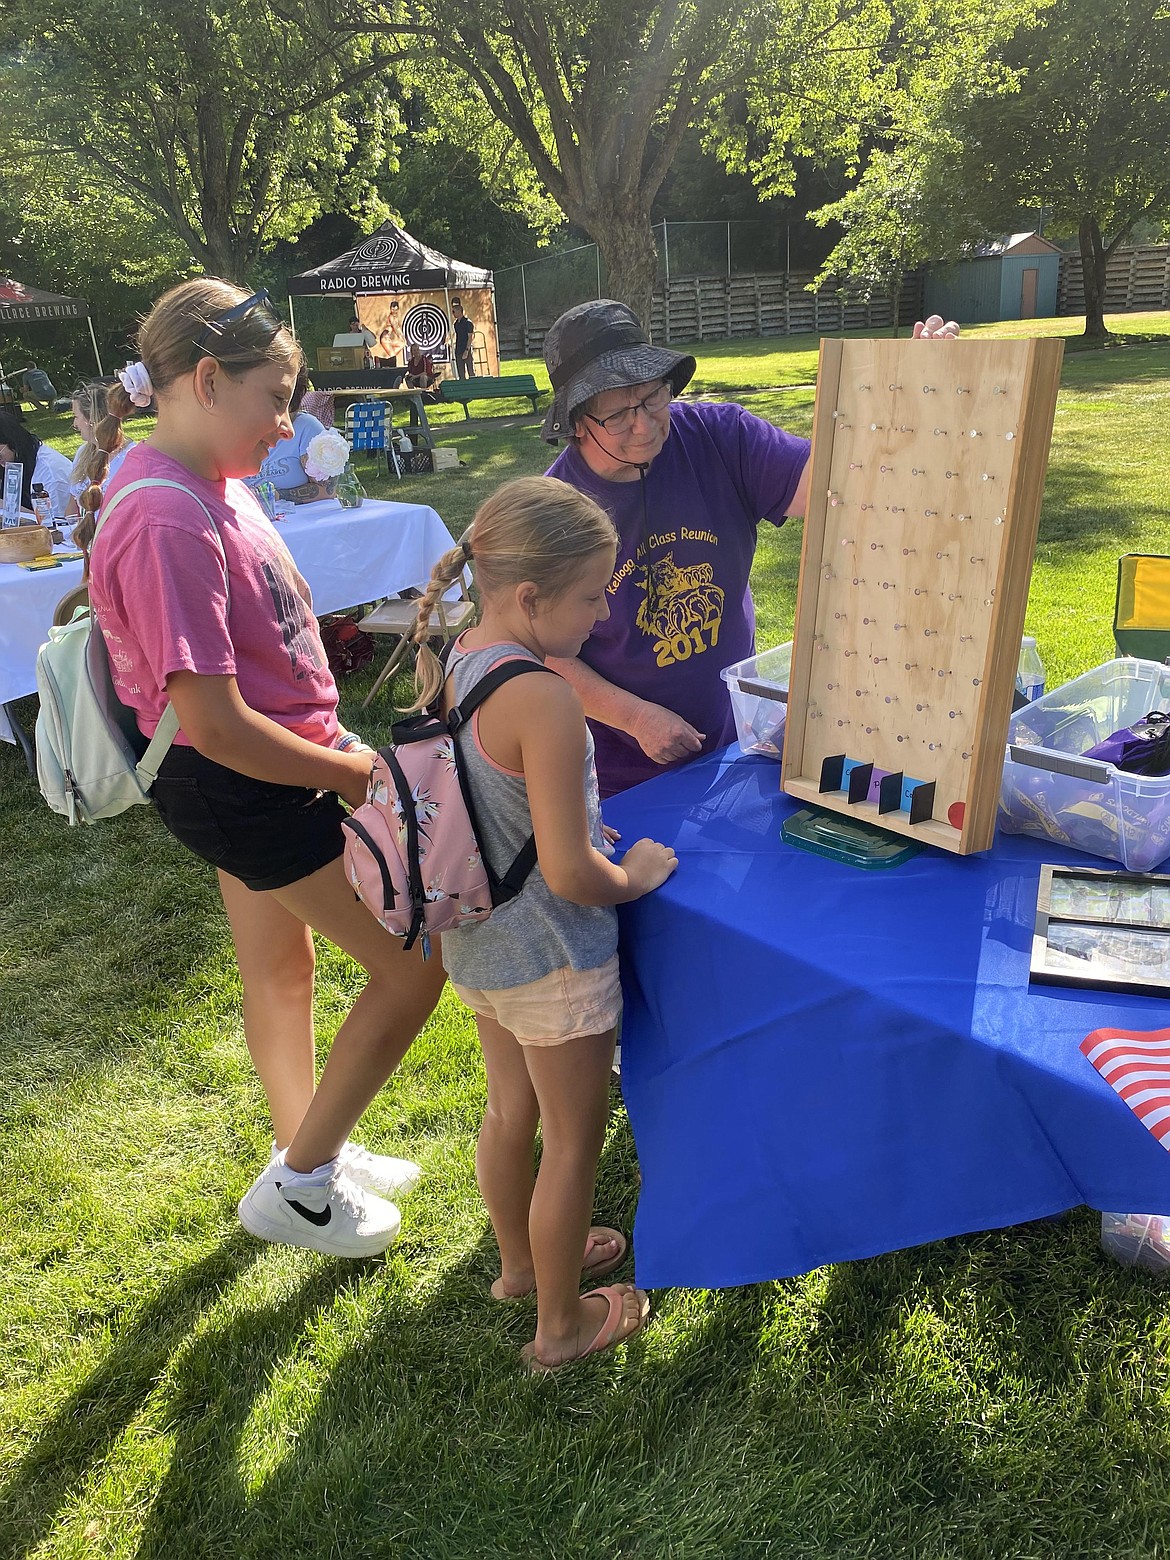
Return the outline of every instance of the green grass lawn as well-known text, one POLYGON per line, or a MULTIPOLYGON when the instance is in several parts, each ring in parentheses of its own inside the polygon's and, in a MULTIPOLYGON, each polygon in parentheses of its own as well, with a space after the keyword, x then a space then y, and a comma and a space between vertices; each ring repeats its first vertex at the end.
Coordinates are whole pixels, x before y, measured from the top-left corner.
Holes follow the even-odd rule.
MULTIPOLYGON (((405 1207, 404 1236, 383 1261, 353 1265, 256 1244, 237 1228, 233 1206, 268 1151, 263 1103, 242 1046, 235 964, 211 875, 172 844, 145 807, 90 830, 70 831, 44 808, 13 747, 0 748, 3 841, 0 1180, 4 1190, 0 1469, 0 1555, 51 1557, 475 1560, 485 1557, 726 1557, 1117 1560, 1170 1555, 1170 1313, 1165 1282, 1116 1267, 1097 1250, 1095 1215, 953 1240, 751 1289, 656 1293, 654 1322, 636 1342, 557 1379, 529 1380, 516 1364, 532 1313, 488 1301, 495 1249, 474 1183, 473 1146, 484 1089, 472 1024, 450 995, 361 1126, 364 1141, 418 1157, 428 1177, 405 1207)), ((1107 659, 1117 555, 1170 549, 1170 314, 1113 318, 1128 343, 1067 356, 1027 620, 1055 682, 1107 659)), ((435 505, 457 535, 498 482, 548 464, 533 421, 503 429, 449 407, 434 420, 464 464, 450 474, 368 482, 371 491, 435 505)), ((816 342, 806 339, 697 344, 696 392, 735 399, 800 433, 811 425, 816 342)), ((765 528, 754 573, 762 645, 791 633, 801 527, 765 528)), ((633 1141, 617 1108, 601 1166, 598 1212, 628 1229, 636 1201, 633 1141)), ((346 958, 321 948, 318 1019, 323 1054, 359 983, 346 958)), ((343 685, 343 718, 376 738, 386 731, 357 710, 373 672, 343 685)), ((67 452, 76 445, 65 416, 32 423, 67 452)), ((1080 322, 1057 319, 1027 328, 1072 334, 1080 322)))

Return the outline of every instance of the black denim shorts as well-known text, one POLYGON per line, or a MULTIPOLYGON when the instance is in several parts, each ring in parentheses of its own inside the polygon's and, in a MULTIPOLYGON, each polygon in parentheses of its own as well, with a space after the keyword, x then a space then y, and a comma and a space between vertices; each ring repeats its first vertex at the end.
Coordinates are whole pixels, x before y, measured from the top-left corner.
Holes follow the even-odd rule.
POLYGON ((194 748, 177 744, 168 751, 150 794, 165 828, 190 851, 257 891, 273 890, 300 880, 342 855, 345 843, 341 823, 345 812, 336 794, 252 779, 202 756, 194 748))

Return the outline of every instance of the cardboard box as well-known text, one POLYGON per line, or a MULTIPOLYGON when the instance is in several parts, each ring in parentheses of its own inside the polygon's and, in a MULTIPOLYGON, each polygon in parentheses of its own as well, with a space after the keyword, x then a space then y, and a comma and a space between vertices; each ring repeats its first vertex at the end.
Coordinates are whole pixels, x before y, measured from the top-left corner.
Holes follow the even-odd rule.
POLYGON ((446 447, 437 447, 432 450, 432 469, 437 472, 442 470, 457 469, 459 465, 459 458, 456 450, 446 447))
POLYGON ((317 352, 317 366, 319 370, 346 369, 352 368, 361 369, 367 364, 364 348, 358 347, 318 347, 317 352))

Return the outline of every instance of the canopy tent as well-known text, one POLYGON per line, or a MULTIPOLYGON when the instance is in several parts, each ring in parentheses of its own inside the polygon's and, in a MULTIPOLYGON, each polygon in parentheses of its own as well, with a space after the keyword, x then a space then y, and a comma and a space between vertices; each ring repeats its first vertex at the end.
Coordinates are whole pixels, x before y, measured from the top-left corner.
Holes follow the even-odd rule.
POLYGON ((427 246, 393 222, 386 222, 371 237, 334 259, 289 279, 290 312, 293 296, 350 297, 363 325, 379 339, 388 332, 382 355, 400 356, 407 345, 416 344, 437 361, 446 361, 452 328, 451 303, 456 297, 476 328, 476 345, 481 349, 485 371, 498 375, 499 365, 492 272, 455 259, 427 246))
MULTIPOLYGON (((26 285, 8 277, 0 277, 0 326, 73 319, 86 319, 99 375, 104 374, 88 304, 82 299, 59 295, 26 285)), ((0 364, 0 379, 4 369, 0 364)))

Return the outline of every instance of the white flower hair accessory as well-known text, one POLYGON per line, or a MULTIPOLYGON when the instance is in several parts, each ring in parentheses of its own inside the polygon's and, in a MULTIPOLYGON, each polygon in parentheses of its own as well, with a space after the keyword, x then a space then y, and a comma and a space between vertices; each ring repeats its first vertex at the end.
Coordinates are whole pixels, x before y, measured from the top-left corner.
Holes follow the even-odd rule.
POLYGON ((144 408, 149 406, 154 396, 154 388, 148 371, 142 362, 128 362, 123 370, 118 371, 117 376, 130 398, 133 405, 144 408))
POLYGON ((306 474, 313 481, 324 481, 339 476, 349 462, 350 454, 349 446, 343 435, 336 430, 327 430, 314 436, 308 444, 303 463, 306 474))

